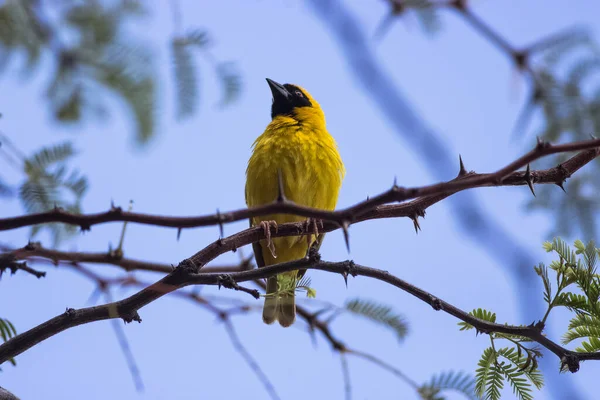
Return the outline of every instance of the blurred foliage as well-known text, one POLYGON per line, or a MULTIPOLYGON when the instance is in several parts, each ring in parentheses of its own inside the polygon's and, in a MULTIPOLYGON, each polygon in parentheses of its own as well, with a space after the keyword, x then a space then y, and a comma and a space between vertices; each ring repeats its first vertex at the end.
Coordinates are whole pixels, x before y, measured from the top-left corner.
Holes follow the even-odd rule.
MULTIPOLYGON (((7 66, 12 60, 25 60, 19 69, 23 78, 27 78, 42 65, 51 65, 49 82, 45 94, 51 113, 56 120, 62 123, 83 122, 87 117, 105 118, 109 111, 110 100, 116 97, 126 105, 136 126, 134 138, 137 145, 144 145, 155 135, 158 118, 157 97, 160 83, 155 52, 132 27, 134 23, 148 16, 143 2, 128 0, 48 3, 35 0, 8 0, 0 4, 0 73, 8 71, 7 66)), ((43 212, 58 206, 72 212, 80 212, 82 199, 87 187, 86 179, 76 171, 69 172, 66 162, 75 153, 69 143, 41 149, 32 158, 25 160, 13 146, 2 154, 25 173, 25 180, 16 191, 0 176, 0 197, 11 197, 17 194, 27 212, 43 212)), ((198 68, 192 51, 199 50, 213 70, 221 88, 220 106, 225 106, 237 99, 241 91, 241 80, 234 63, 216 61, 210 52, 210 42, 205 31, 195 29, 182 36, 175 35, 171 42, 176 98, 176 116, 181 119, 192 116, 199 109, 198 68)), ((63 239, 76 232, 77 228, 59 224, 48 225, 56 246, 63 239)), ((41 226, 32 229, 32 237, 40 231, 41 226)))
POLYGON ((348 300, 345 304, 345 309, 355 314, 369 319, 373 322, 388 328, 395 332, 399 340, 403 339, 408 334, 408 325, 404 317, 403 317, 392 309, 392 307, 370 300, 360 299, 359 298, 348 300))
MULTIPOLYGON (((548 252, 553 252, 558 256, 558 260, 552 261, 548 268, 542 263, 533 268, 542 280, 544 288, 544 300, 547 305, 546 313, 537 325, 543 329, 551 311, 559 307, 565 307, 572 315, 567 331, 563 336, 562 343, 566 345, 576 340, 580 342, 580 346, 574 349, 578 352, 600 352, 600 276, 597 272, 596 264, 600 256, 600 249, 591 241, 586 245, 579 240, 575 241, 573 251, 561 238, 556 238, 551 242, 544 243, 544 249, 548 252), (550 270, 555 274, 551 279, 550 270), (555 282, 556 287, 554 291, 552 282, 555 282)), ((538 348, 531 345, 531 340, 522 336, 500 333, 489 333, 491 345, 485 349, 478 364, 476 375, 476 392, 478 396, 495 400, 500 399, 500 392, 506 381, 510 384, 515 394, 519 399, 528 400, 533 399, 531 383, 538 389, 543 386, 543 377, 538 368, 538 358, 542 356, 538 348), (498 340, 505 340, 511 343, 511 347, 497 348, 498 340)), ((469 313, 481 320, 496 323, 496 314, 483 309, 477 309, 469 313)), ((459 322, 460 330, 471 330, 473 326, 465 322, 459 322)), ((561 364, 561 371, 566 370, 567 364, 561 364)))
MULTIPOLYGON (((160 80, 157 69, 155 51, 129 26, 133 22, 145 18, 147 13, 143 2, 128 0, 105 2, 64 2, 51 5, 37 0, 7 0, 0 8, 0 69, 12 59, 24 54, 25 60, 22 70, 25 77, 34 71, 48 55, 54 66, 49 85, 46 92, 52 114, 60 122, 78 122, 89 116, 103 117, 107 114, 108 94, 115 94, 127 105, 136 124, 135 135, 136 143, 145 144, 154 136, 158 118, 157 107, 157 96, 160 80)), ((202 49, 212 65, 216 79, 221 83, 223 96, 220 104, 228 104, 237 98, 241 90, 241 80, 232 64, 217 62, 209 55, 207 47, 207 34, 195 29, 186 35, 171 40, 174 59, 173 68, 177 91, 177 117, 190 117, 197 110, 198 100, 197 68, 190 53, 192 48, 202 49)))
POLYGON ((220 106, 225 106, 236 100, 241 91, 241 80, 233 63, 215 61, 209 51, 211 42, 206 31, 195 29, 183 35, 174 37, 171 42, 171 48, 173 59, 173 73, 176 84, 176 114, 179 119, 187 118, 195 113, 199 105, 198 80, 199 68, 194 56, 194 52, 198 52, 203 55, 206 62, 212 66, 222 88, 222 97, 219 103, 220 106))
POLYGON ((423 400, 444 400, 447 398, 442 395, 448 391, 453 391, 461 393, 465 398, 473 400, 480 398, 475 394, 475 381, 472 376, 463 372, 448 371, 440 373, 431 377, 429 381, 419 387, 418 391, 423 400))
MULTIPOLYGON (((600 135, 600 59, 600 50, 596 42, 586 30, 573 29, 552 37, 533 47, 532 51, 535 58, 536 87, 532 103, 526 107, 538 106, 543 121, 538 136, 550 142, 563 142, 571 140, 585 140, 600 135)), ((598 220, 594 217, 600 210, 600 161, 598 159, 568 180, 566 184, 567 196, 555 187, 544 185, 539 188, 538 196, 529 200, 527 207, 534 210, 544 210, 555 215, 552 236, 559 235, 571 236, 579 233, 587 237, 596 237, 598 220)), ((563 154, 537 161, 538 167, 545 168, 554 166, 566 159, 570 154, 563 154)), ((532 114, 526 109, 526 114, 532 114)))
MULTIPOLYGON (((23 175, 23 180, 14 186, 2 182, 0 176, 0 197, 10 197, 17 195, 24 209, 29 213, 38 213, 47 211, 56 207, 75 213, 81 213, 81 203, 88 188, 87 179, 76 169, 68 166, 77 152, 69 141, 43 147, 30 156, 23 155, 6 136, 0 134, 0 156, 23 175)), ((52 237, 53 246, 58 246, 60 242, 78 232, 77 226, 54 223, 36 225, 32 227, 30 235, 32 240, 40 232, 45 229, 52 237)))
MULTIPOLYGON (((537 136, 549 142, 557 142, 589 139, 591 135, 600 136, 600 50, 597 42, 588 30, 581 28, 574 28, 550 36, 522 49, 523 53, 519 54, 526 66, 532 86, 530 98, 517 119, 515 133, 524 135, 533 117, 542 126, 535 128, 537 136)), ((544 185, 538 189, 538 196, 529 200, 526 205, 527 210, 539 210, 552 214, 554 223, 549 236, 581 234, 586 237, 597 237, 598 218, 594 217, 600 210, 600 158, 567 181, 568 197, 555 187, 544 185)), ((441 26, 439 13, 454 8, 452 4, 427 0, 384 0, 388 7, 388 11, 377 28, 375 36, 382 37, 399 18, 412 14, 427 34, 436 33, 441 26)), ((549 168, 567 159, 568 154, 559 154, 536 162, 536 168, 549 168)), ((480 21, 476 33, 486 29, 502 37, 498 31, 487 26, 486 21, 480 21)), ((514 52, 508 55, 516 59, 516 49, 508 49, 514 52)), ((465 7, 471 6, 466 2, 465 7)))
MULTIPOLYGON (((44 147, 31 156, 23 161, 25 180, 18 189, 19 198, 23 206, 28 213, 37 213, 46 211, 56 207, 62 208, 70 212, 81 213, 81 201, 88 188, 87 179, 76 170, 68 168, 67 163, 76 153, 69 141, 52 146, 44 147)), ((31 238, 35 237, 43 228, 49 230, 53 239, 53 246, 57 246, 60 242, 78 231, 77 226, 54 223, 33 226, 31 230, 31 238)))
POLYGON ((389 12, 380 22, 375 32, 375 38, 379 39, 385 35, 389 30, 398 17, 408 15, 414 17, 421 27, 424 33, 429 34, 433 34, 438 33, 441 27, 440 12, 440 7, 433 0, 385 0, 389 7, 389 12))

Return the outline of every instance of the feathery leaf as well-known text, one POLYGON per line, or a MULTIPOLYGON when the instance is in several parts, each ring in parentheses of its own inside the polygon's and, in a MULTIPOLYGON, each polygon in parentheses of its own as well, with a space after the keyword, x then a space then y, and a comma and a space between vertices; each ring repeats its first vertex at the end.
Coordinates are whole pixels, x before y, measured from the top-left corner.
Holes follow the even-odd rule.
POLYGON ((476 400, 478 397, 475 392, 475 379, 470 375, 461 371, 447 371, 432 376, 429 381, 425 383, 418 389, 419 393, 423 399, 431 400, 444 399, 439 395, 443 392, 449 390, 456 391, 462 394, 466 399, 476 400))
MULTIPOLYGON (((496 314, 490 311, 484 309, 480 308, 476 309, 468 313, 477 318, 488 322, 495 323, 496 321, 496 314)), ((474 328, 471 324, 461 321, 457 323, 461 327, 460 330, 468 330, 474 328)))
POLYGON ((399 314, 393 311, 392 307, 369 300, 356 298, 346 302, 345 309, 351 312, 369 319, 374 322, 393 330, 396 334, 399 340, 403 339, 406 335, 408 330, 408 325, 405 319, 399 314))

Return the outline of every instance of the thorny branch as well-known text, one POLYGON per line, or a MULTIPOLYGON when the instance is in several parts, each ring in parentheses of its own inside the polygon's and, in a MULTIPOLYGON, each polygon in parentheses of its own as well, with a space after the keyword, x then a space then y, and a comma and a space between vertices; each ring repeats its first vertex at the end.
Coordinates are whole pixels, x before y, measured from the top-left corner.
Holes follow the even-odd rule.
MULTIPOLYGON (((397 287, 427 303, 436 311, 443 311, 459 319, 472 325, 481 333, 499 332, 530 338, 557 355, 563 364, 572 372, 577 372, 580 361, 591 360, 600 360, 600 352, 592 353, 578 353, 567 349, 547 338, 543 332, 543 324, 536 323, 526 326, 513 326, 494 323, 479 319, 431 294, 400 279, 385 271, 356 264, 352 261, 330 262, 307 258, 286 263, 230 274, 230 279, 238 283, 262 279, 281 273, 302 268, 337 273, 345 277, 349 275, 354 277, 363 276, 376 279, 397 287)), ((95 321, 117 318, 121 318, 126 322, 141 321, 138 310, 153 301, 174 290, 191 285, 218 285, 222 278, 222 274, 208 273, 196 273, 191 270, 189 263, 184 260, 177 269, 156 283, 123 300, 103 305, 76 310, 69 309, 64 313, 14 337, 0 346, 0 363, 14 357, 38 343, 56 334, 72 327, 95 321)))
POLYGON ((0 278, 7 269, 13 274, 14 274, 19 270, 26 272, 38 278, 45 277, 46 273, 41 271, 38 271, 28 266, 26 262, 18 262, 19 258, 16 254, 12 253, 5 253, 0 255, 0 278))
MULTIPOLYGON (((485 174, 467 173, 461 168, 459 176, 452 180, 422 187, 406 188, 394 184, 391 189, 348 208, 331 212, 298 205, 283 197, 267 205, 196 217, 170 217, 127 212, 118 207, 112 207, 108 212, 92 214, 74 214, 58 208, 46 212, 8 218, 0 219, 0 231, 13 229, 43 223, 58 222, 81 226, 81 230, 88 230, 94 225, 110 222, 129 222, 182 229, 196 227, 217 225, 277 213, 286 213, 328 221, 342 227, 368 219, 380 218, 377 214, 377 207, 388 203, 405 201, 419 197, 448 195, 467 189, 490 186, 525 185, 531 186, 535 183, 553 183, 561 186, 570 175, 599 155, 600 139, 582 141, 557 145, 539 141, 535 148, 510 164, 493 173, 485 174), (588 149, 555 168, 536 172, 529 177, 523 172, 514 172, 540 158, 547 155, 588 149)), ((408 216, 401 213, 387 216, 408 216)), ((419 216, 417 209, 412 218, 419 216)), ((329 225, 329 231, 334 229, 329 225)))
MULTIPOLYGON (((531 338, 558 355, 571 371, 576 371, 581 360, 590 359, 600 359, 600 354, 579 354, 568 350, 549 340, 542 334, 540 326, 516 327, 489 323, 478 319, 422 290, 411 285, 383 271, 357 266, 353 262, 329 263, 306 259, 255 270, 238 272, 227 275, 212 273, 199 273, 202 267, 223 253, 265 238, 262 228, 250 228, 212 243, 191 257, 182 261, 175 269, 162 279, 126 299, 104 305, 77 310, 69 309, 63 314, 13 338, 0 346, 0 363, 19 354, 40 342, 68 328, 95 321, 121 317, 125 322, 142 321, 137 310, 168 293, 189 285, 221 285, 226 281, 228 287, 236 288, 235 283, 264 278, 275 274, 300 268, 316 269, 339 273, 345 277, 362 275, 378 279, 398 287, 429 303, 435 310, 442 310, 474 326, 482 332, 512 333, 531 338)), ((342 215, 343 227, 347 227, 349 220, 353 222, 386 217, 379 214, 387 212, 387 217, 403 215, 389 210, 418 205, 422 216, 426 207, 457 191, 472 187, 527 184, 532 188, 534 183, 552 183, 560 186, 573 173, 600 154, 600 139, 586 141, 554 146, 541 142, 531 151, 495 173, 489 174, 467 173, 462 163, 458 177, 448 182, 412 189, 401 188, 395 185, 390 190, 347 209, 330 213, 309 209, 285 202, 270 204, 267 212, 280 211, 279 206, 289 207, 290 213, 294 210, 316 212, 305 216, 327 217, 322 231, 331 231, 340 228, 333 222, 342 215), (544 155, 582 149, 592 149, 583 151, 555 168, 539 171, 513 172, 513 171, 544 155), (411 202, 381 207, 385 203, 417 197, 423 196, 411 202)), ((292 236, 304 234, 302 223, 282 224, 273 236, 292 236)), ((333 338, 326 325, 320 327, 321 332, 328 337, 337 350, 345 349, 344 345, 333 338)), ((55 210, 53 215, 67 215, 79 224, 78 218, 90 218, 90 216, 78 216, 55 210)), ((298 312, 309 320, 311 316, 298 312)), ((254 210, 243 210, 237 213, 250 212, 254 210)), ((153 219, 166 217, 148 216, 153 219)), ((415 214, 404 215, 416 218, 415 214)), ((4 222, 0 220, 0 228, 4 222)))

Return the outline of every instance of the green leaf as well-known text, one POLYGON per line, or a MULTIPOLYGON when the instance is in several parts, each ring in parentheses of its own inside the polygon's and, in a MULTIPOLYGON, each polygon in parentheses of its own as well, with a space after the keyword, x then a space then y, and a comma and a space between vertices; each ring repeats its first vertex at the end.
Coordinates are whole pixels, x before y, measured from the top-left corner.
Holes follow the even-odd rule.
POLYGON ((369 300, 357 298, 346 302, 345 309, 360 316, 366 317, 372 321, 390 329, 395 332, 399 340, 403 339, 406 335, 408 331, 408 325, 405 319, 397 312, 393 311, 392 307, 369 300))
POLYGON ((600 321, 596 320, 596 326, 581 326, 570 330, 566 332, 563 336, 562 343, 567 344, 574 340, 582 338, 592 337, 593 338, 600 338, 600 321))
POLYGON ((552 301, 552 288, 548 273, 547 267, 542 263, 537 266, 533 268, 539 277, 540 276, 542 279, 544 287, 544 301, 549 305, 552 301))
POLYGON ((556 237, 558 238, 554 238, 551 247, 551 249, 557 253, 568 265, 573 267, 577 265, 577 260, 576 253, 572 250, 570 248, 567 243, 563 241, 560 237, 556 237))
POLYGON ((567 344, 577 339, 584 338, 600 338, 600 319, 596 316, 579 313, 570 321, 567 332, 563 336, 562 343, 567 344))
MULTIPOLYGON (((17 335, 17 333, 16 329, 12 323, 9 320, 0 318, 0 336, 4 342, 5 342, 13 337, 17 335)), ((14 367, 16 364, 16 362, 13 357, 8 360, 14 367)))
MULTIPOLYGON (((19 186, 19 198, 23 206, 28 213, 36 213, 48 211, 56 207, 60 207, 74 213, 80 213, 81 203, 88 187, 87 179, 76 170, 68 168, 67 161, 76 153, 69 141, 57 145, 45 147, 38 151, 25 161, 25 171, 28 178, 19 186)), ((32 239, 43 228, 50 230, 55 245, 77 232, 77 226, 53 223, 52 224, 34 225, 31 230, 32 239)))
POLYGON ((200 49, 207 47, 211 42, 207 31, 199 28, 195 28, 187 32, 185 35, 184 35, 175 39, 175 41, 178 41, 180 45, 187 46, 194 46, 200 49))
POLYGON ((570 292, 565 292, 558 295, 555 301, 555 306, 562 306, 567 308, 572 311, 588 311, 589 313, 590 307, 586 296, 570 292))
POLYGON ((551 252, 553 251, 553 247, 552 242, 549 242, 547 241, 543 243, 543 247, 546 252, 551 252))
MULTIPOLYGON (((468 313, 477 318, 488 322, 495 323, 496 321, 496 314, 481 308, 475 309, 468 313)), ((460 330, 468 330, 474 327, 470 324, 461 320, 458 324, 461 327, 460 330)))
POLYGON ((596 264, 597 258, 596 253, 596 249, 594 241, 589 241, 585 248, 583 252, 584 260, 590 274, 596 274, 596 264))
POLYGON ((66 161, 76 154, 71 142, 65 142, 42 148, 25 161, 25 172, 30 176, 42 173, 49 167, 62 162, 66 161))
MULTIPOLYGON (((530 391, 529 384, 523 382, 521 377, 523 376, 533 384, 534 384, 537 389, 541 389, 544 385, 543 376, 537 367, 537 363, 528 362, 531 354, 526 355, 522 354, 513 347, 508 347, 497 350, 497 355, 503 357, 510 361, 513 365, 511 367, 504 365, 503 373, 515 391, 516 392, 515 386, 521 391, 530 391)), ((539 356, 541 354, 538 350, 534 349, 535 357, 539 356)), ((504 364, 500 362, 500 367, 504 364)))
POLYGON ((311 283, 311 278, 305 275, 299 280, 296 283, 295 291, 306 291, 306 294, 308 298, 316 298, 316 289, 310 287, 311 283))
POLYGON ((578 239, 574 241, 574 246, 576 249, 576 254, 578 254, 578 255, 584 252, 586 247, 582 241, 578 239))
POLYGON ((552 36, 550 40, 545 40, 543 45, 537 45, 534 51, 543 53, 547 64, 553 65, 566 58, 573 52, 583 47, 589 48, 593 43, 592 37, 587 29, 578 27, 574 29, 567 29, 560 33, 552 36))
POLYGON ((105 51, 91 64, 99 70, 98 79, 105 85, 116 92, 125 100, 133 115, 137 125, 136 136, 138 144, 145 144, 152 138, 155 132, 156 88, 154 63, 149 50, 141 45, 134 46, 124 43, 116 42, 106 47, 105 51))
POLYGON ((492 347, 488 347, 483 353, 478 363, 478 368, 476 371, 476 380, 475 391, 478 397, 488 400, 500 400, 500 391, 504 385, 502 376, 497 368, 496 357, 496 353, 492 347))
POLYGON ((174 39, 171 43, 171 49, 173 57, 173 72, 176 85, 176 115, 178 119, 184 119, 194 114, 198 106, 198 86, 197 67, 190 50, 188 41, 183 39, 174 39))
POLYGON ((0 49, 4 50, 4 54, 0 54, 0 59, 4 59, 2 63, 8 62, 11 54, 18 53, 23 51, 26 57, 26 62, 22 70, 24 76, 27 76, 39 63, 42 50, 49 38, 48 32, 44 28, 36 19, 33 7, 30 1, 5 1, 0 8, 0 49))
POLYGON ((419 393, 423 399, 440 399, 444 398, 438 395, 444 391, 451 390, 461 393, 465 398, 474 400, 478 398, 475 392, 475 379, 470 375, 461 371, 447 371, 432 376, 429 381, 425 383, 418 389, 419 393))
POLYGON ((588 341, 584 341, 581 343, 581 347, 578 347, 574 350, 578 352, 583 352, 592 353, 600 351, 600 338, 598 337, 589 337, 588 341))
POLYGON ((80 88, 74 88, 69 94, 65 102, 59 105, 55 112, 55 116, 59 121, 66 122, 72 122, 79 121, 82 115, 83 101, 80 88))
POLYGON ((0 318, 0 336, 2 337, 3 341, 6 341, 13 337, 17 334, 16 330, 14 326, 9 320, 0 318))
POLYGON ((221 99, 219 103, 219 107, 224 107, 232 103, 240 97, 242 85, 241 78, 235 67, 235 64, 230 62, 217 64, 216 70, 217 76, 221 85, 222 92, 221 99))

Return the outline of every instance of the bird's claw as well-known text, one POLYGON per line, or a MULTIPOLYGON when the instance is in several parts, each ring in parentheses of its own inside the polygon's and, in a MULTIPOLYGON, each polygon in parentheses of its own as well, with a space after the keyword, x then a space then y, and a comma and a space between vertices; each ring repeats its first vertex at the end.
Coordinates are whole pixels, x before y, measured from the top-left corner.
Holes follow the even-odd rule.
POLYGON ((270 221, 261 221, 259 225, 263 228, 265 236, 267 243, 267 247, 271 253, 272 254, 273 258, 277 258, 275 247, 271 237, 271 226, 273 226, 273 228, 276 234, 278 231, 278 227, 277 222, 273 220, 268 220, 270 221))
POLYGON ((308 233, 312 230, 312 234, 311 234, 306 235, 307 241, 308 246, 310 247, 312 243, 312 235, 313 233, 315 237, 315 241, 316 240, 319 234, 319 224, 322 230, 324 227, 323 220, 314 218, 308 218, 305 222, 304 231, 308 233))

